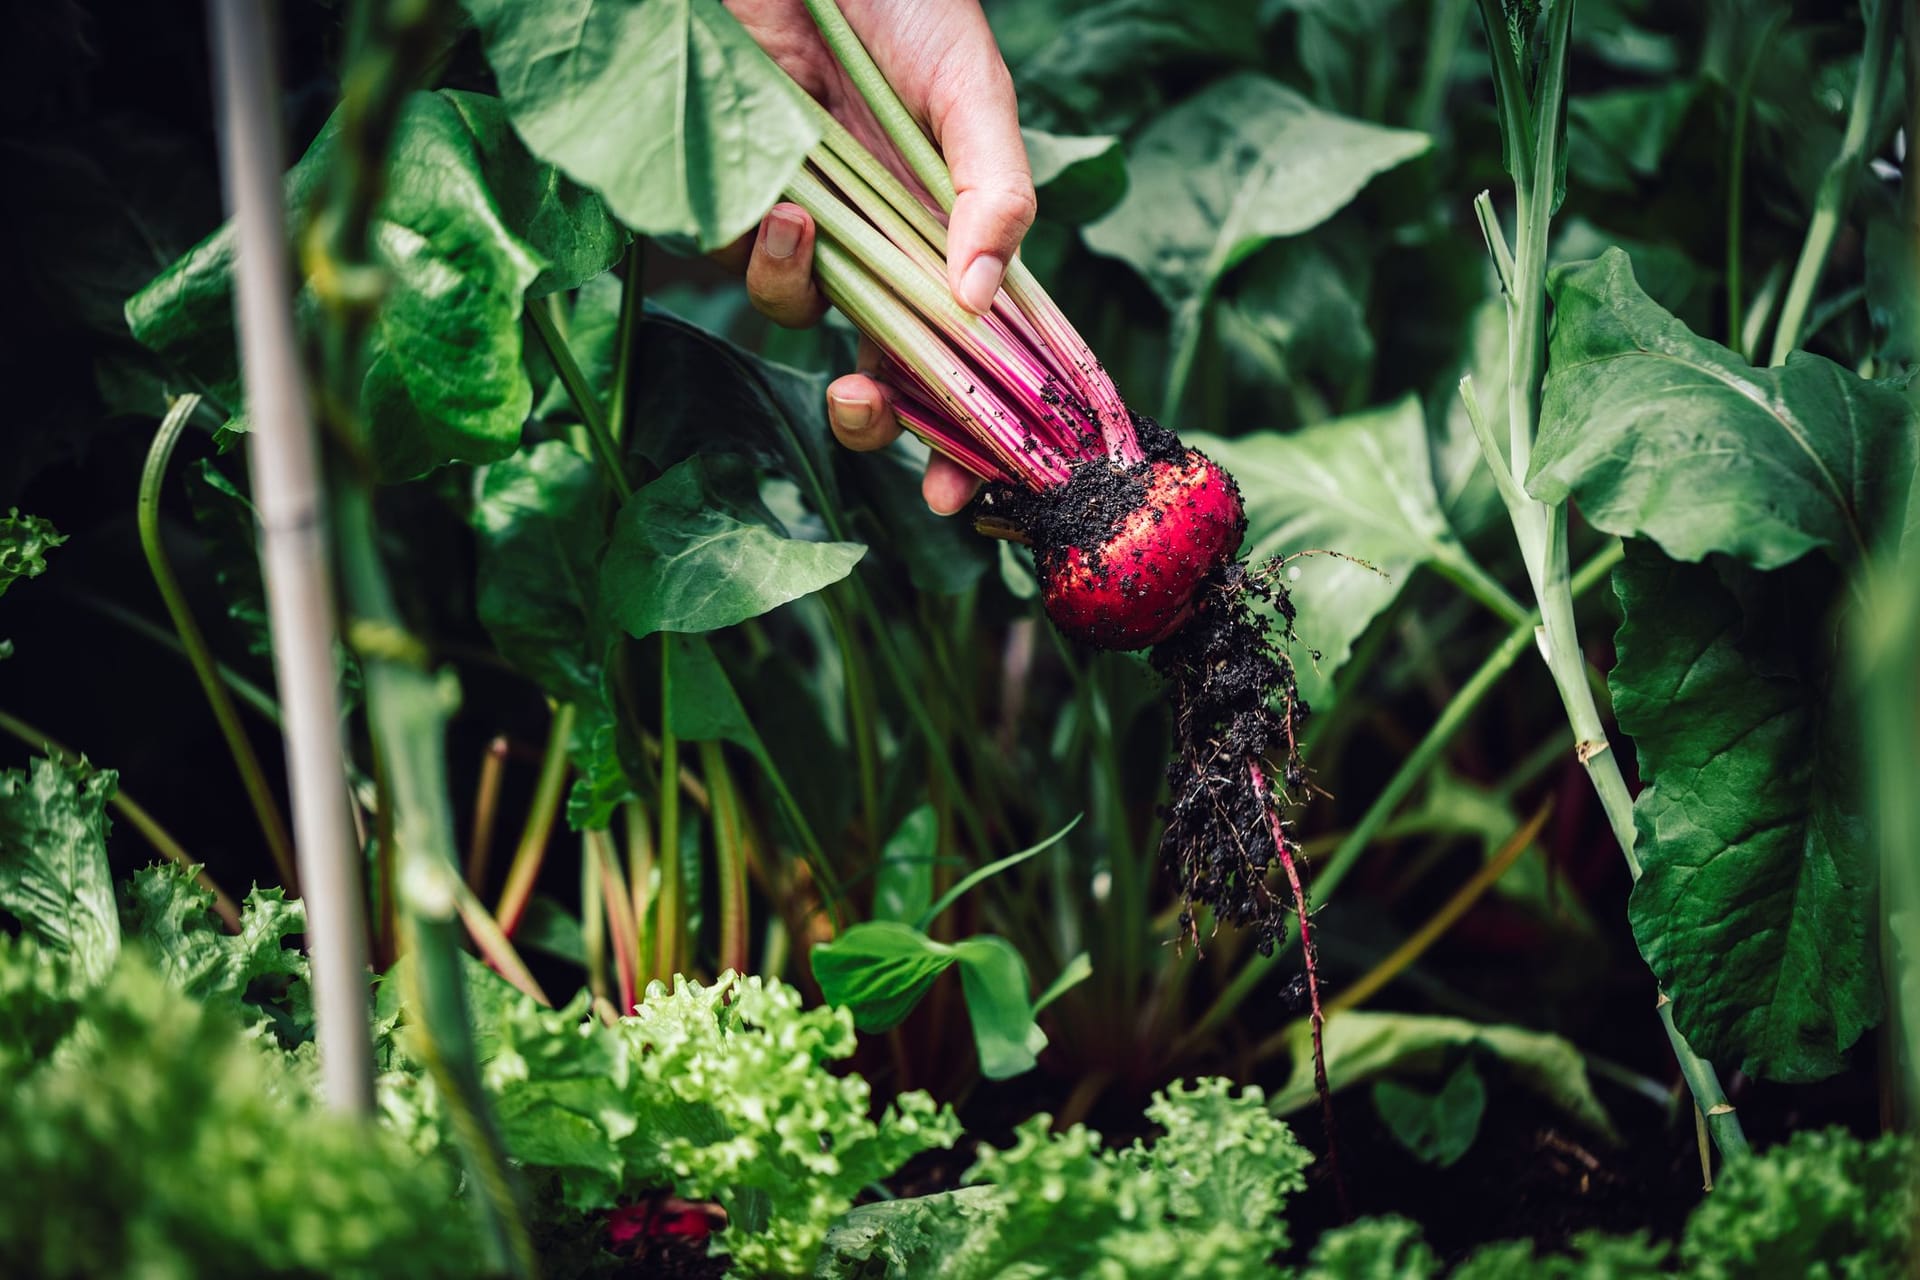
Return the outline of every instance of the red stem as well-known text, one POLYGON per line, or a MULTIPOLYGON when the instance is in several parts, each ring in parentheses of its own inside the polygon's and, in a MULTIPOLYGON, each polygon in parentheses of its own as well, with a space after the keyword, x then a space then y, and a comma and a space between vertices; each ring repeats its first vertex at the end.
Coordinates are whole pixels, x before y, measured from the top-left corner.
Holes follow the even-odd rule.
POLYGON ((1324 1017, 1317 971, 1317 951, 1312 938, 1308 898, 1293 855, 1295 851, 1285 831, 1266 778, 1257 758, 1248 761, 1250 778, 1268 820, 1277 854, 1293 896, 1293 906, 1299 927, 1310 1008, 1310 1027, 1316 1091, 1320 1102, 1328 1147, 1328 1160, 1342 1216, 1350 1222, 1353 1216, 1339 1160, 1336 1126, 1325 1062, 1323 1038, 1324 1017))

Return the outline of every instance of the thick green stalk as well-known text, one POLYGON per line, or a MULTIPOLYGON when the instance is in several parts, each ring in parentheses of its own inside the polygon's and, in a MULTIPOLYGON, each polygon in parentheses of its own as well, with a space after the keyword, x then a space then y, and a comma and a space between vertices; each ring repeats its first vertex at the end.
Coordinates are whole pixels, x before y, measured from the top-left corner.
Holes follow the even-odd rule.
POLYGON ((1865 42, 1848 119, 1840 150, 1822 177, 1807 234, 1786 294, 1768 364, 1783 365, 1800 340, 1802 328, 1857 182, 1886 85, 1892 57, 1897 10, 1896 0, 1870 0, 1865 42))
POLYGON ((804 0, 809 11, 833 55, 853 83, 913 173, 944 211, 952 211, 957 193, 946 166, 919 123, 911 115, 863 45, 834 0, 804 0))
POLYGON ((645 279, 645 238, 637 235, 629 246, 625 259, 626 273, 622 286, 621 307, 616 333, 616 355, 607 417, 612 441, 617 446, 622 445, 626 439, 633 406, 632 381, 639 362, 641 321, 644 313, 645 279))
MULTIPOLYGON (((1492 21, 1498 5, 1482 0, 1501 98, 1507 154, 1514 162, 1519 239, 1507 301, 1509 322, 1509 448, 1502 458, 1467 383, 1462 394, 1485 458, 1508 511, 1539 609, 1538 641, 1574 734, 1576 756, 1588 773, 1632 877, 1640 877, 1632 802, 1596 704, 1576 628, 1568 563, 1566 505, 1540 503, 1523 491, 1535 437, 1546 363, 1546 255, 1557 174, 1573 0, 1550 0, 1547 10, 1548 46, 1532 104, 1533 135, 1523 135, 1510 110, 1521 85, 1502 26, 1492 21)), ((1746 1138, 1712 1071, 1675 1029, 1662 994, 1662 1021, 1700 1111, 1726 1158, 1746 1153, 1746 1138)))
MULTIPOLYGON (((1534 642, 1541 616, 1535 611, 1515 625, 1502 642, 1457 691, 1423 737, 1329 858, 1313 870, 1312 888, 1323 903, 1359 859, 1385 824, 1431 769, 1477 707, 1534 642)), ((1291 947, 1290 937, 1277 946, 1273 957, 1252 957, 1175 1047, 1176 1055, 1195 1045, 1227 1021, 1291 947)), ((1616 541, 1582 567, 1569 583, 1569 592, 1576 599, 1605 577, 1623 556, 1623 547, 1616 541)))
POLYGON ((169 463, 183 429, 201 400, 196 394, 174 398, 156 433, 147 457, 139 489, 137 516, 139 539, 152 576, 235 765, 277 872, 290 894, 297 894, 297 876, 291 837, 267 776, 239 718, 239 713, 166 554, 159 527, 160 492, 169 463))
MULTIPOLYGON (((214 896, 216 913, 231 932, 239 931, 239 913, 232 899, 205 872, 178 841, 169 833, 141 806, 116 785, 106 803, 144 836, 157 852, 180 867, 193 872, 196 883, 214 896)), ((79 763, 83 758, 32 725, 4 712, 0 712, 0 731, 62 763, 79 763)))
POLYGON ((432 0, 363 0, 351 9, 336 158, 306 252, 321 307, 322 398, 345 453, 330 485, 335 546, 348 610, 347 637, 362 660, 368 721, 392 817, 396 901, 406 958, 402 971, 404 1003, 417 1031, 411 1042, 439 1088, 471 1175, 497 1264, 514 1276, 532 1276, 539 1269, 522 1214, 519 1183, 490 1110, 468 1013, 458 921, 460 879, 444 752, 445 725, 459 695, 450 677, 433 671, 426 648, 407 631, 382 558, 360 397, 367 335, 378 312, 384 273, 371 241, 372 218, 386 192, 392 141, 403 103, 436 47, 452 7, 432 0))

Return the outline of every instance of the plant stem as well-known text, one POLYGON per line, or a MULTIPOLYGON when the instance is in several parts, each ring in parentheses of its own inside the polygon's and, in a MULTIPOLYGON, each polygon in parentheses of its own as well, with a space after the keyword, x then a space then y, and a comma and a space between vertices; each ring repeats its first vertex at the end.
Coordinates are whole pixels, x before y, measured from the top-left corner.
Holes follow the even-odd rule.
POLYGON ((630 909, 634 922, 638 944, 636 954, 641 962, 651 966, 655 943, 652 917, 653 885, 655 873, 655 855, 653 847, 653 831, 644 806, 636 798, 622 804, 627 852, 627 876, 630 899, 630 909))
POLYGON ((1330 1170, 1343 1217, 1350 1221, 1353 1216, 1339 1160, 1336 1123, 1326 1067, 1323 1038, 1325 1018, 1320 992, 1317 949, 1312 939, 1309 902, 1296 865, 1296 849, 1286 835, 1277 804, 1257 759, 1248 761, 1248 772, 1253 789, 1266 813, 1275 850, 1291 892, 1295 926, 1300 942, 1310 1009, 1310 1034, 1316 1092, 1320 1102, 1330 1170))
POLYGON ((673 714, 672 636, 660 635, 661 752, 659 793, 659 840, 656 848, 661 872, 656 914, 656 974, 669 981, 678 972, 682 951, 681 938, 684 895, 681 867, 680 815, 678 785, 679 763, 679 742, 673 714))
POLYGON ((505 932, 511 937, 524 913, 540 871, 553 828, 565 791, 569 770, 568 747, 577 713, 573 704, 567 702, 554 711, 536 785, 495 914, 505 932))
POLYGON ((609 483, 622 503, 630 499, 635 491, 626 476, 619 444, 610 432, 606 416, 554 320, 550 298, 528 301, 525 311, 526 319, 551 358, 561 382, 580 417, 609 483))
POLYGON ((1726 244, 1727 318, 1726 343, 1737 349, 1741 347, 1744 303, 1742 295, 1745 151, 1753 84, 1763 53, 1768 49, 1773 34, 1785 17, 1785 10, 1775 10, 1768 16, 1743 69, 1735 91, 1729 143, 1725 240, 1726 244))
MULTIPOLYGON (((1507 113, 1518 88, 1517 72, 1502 61, 1509 49, 1492 0, 1481 0, 1503 109, 1502 125, 1516 186, 1519 244, 1507 303, 1509 327, 1509 449, 1503 459, 1481 417, 1469 383, 1461 386, 1487 464, 1505 503, 1539 608, 1537 638, 1575 738, 1576 755, 1588 773, 1633 878, 1640 876, 1632 801, 1600 717, 1575 625, 1574 593, 1568 571, 1567 506, 1536 501, 1521 489, 1529 468, 1545 374, 1546 254, 1559 156, 1562 107, 1567 76, 1572 0, 1550 0, 1545 16, 1549 37, 1531 113, 1537 132, 1527 137, 1507 113)), ((1662 1022, 1696 1100, 1724 1154, 1732 1159, 1748 1150, 1745 1137, 1708 1064, 1698 1058, 1673 1026, 1662 995, 1662 1022)))
POLYGON ((1864 161, 1890 69, 1897 11, 1895 0, 1878 0, 1869 6, 1866 38, 1847 123, 1840 150, 1822 177, 1807 234, 1783 303, 1768 364, 1783 365, 1800 340, 1802 328, 1864 161))
POLYGON ((504 932, 470 888, 463 883, 457 887, 457 910, 469 934, 486 963, 512 985, 544 1007, 551 1008, 553 1003, 537 982, 504 932))
POLYGON ((308 406, 293 315, 282 180, 281 123, 268 9, 263 0, 215 0, 210 10, 223 182, 236 236, 235 309, 250 428, 247 441, 251 489, 261 525, 261 558, 274 642, 274 666, 282 710, 298 876, 304 895, 323 1091, 330 1108, 363 1116, 372 1110, 372 1054, 365 974, 368 958, 359 849, 344 783, 334 647, 337 630, 316 440, 308 406))
POLYGON ((641 320, 644 313, 645 277, 645 238, 637 235, 628 247, 616 338, 616 353, 608 416, 611 436, 616 447, 624 443, 633 407, 632 380, 640 359, 641 320))
MULTIPOLYGON (((1324 903, 1385 824, 1435 763, 1481 702, 1533 643, 1540 616, 1536 612, 1514 627, 1455 694, 1359 820, 1313 877, 1320 901, 1324 903)), ((1188 1050, 1225 1023, 1278 962, 1272 957, 1254 956, 1246 964, 1175 1047, 1176 1056, 1188 1050)), ((1600 581, 1623 558, 1623 546, 1615 541, 1581 568, 1569 585, 1576 598, 1600 581)))
MULTIPOLYGON (((71 600, 191 661, 185 647, 174 632, 111 600, 88 591, 70 588, 64 593, 71 600)), ((269 693, 231 667, 216 660, 213 669, 216 676, 243 704, 277 727, 282 723, 281 709, 269 693)))
POLYGON ((411 1043, 436 1085, 478 1194, 473 1198, 498 1267, 514 1277, 531 1276, 539 1269, 522 1213, 519 1181, 489 1107, 470 1019, 457 919, 461 889, 445 760, 445 726, 459 696, 451 678, 432 671, 426 647, 406 630, 381 552, 362 402, 367 337, 377 317, 386 274, 371 239, 374 217, 385 196, 394 136, 415 78, 432 58, 451 7, 442 0, 361 0, 350 8, 336 154, 305 250, 321 313, 319 329, 324 406, 343 451, 330 486, 336 551, 349 615, 347 639, 361 658, 369 729, 390 797, 398 924, 406 958, 400 970, 404 1005, 417 1031, 411 1043))
POLYGON ((747 941, 749 931, 745 842, 742 816, 720 742, 702 742, 699 746, 702 768, 713 800, 713 827, 720 899, 719 969, 746 974, 748 962, 747 941))
MULTIPOLYGON (((153 818, 150 813, 116 785, 107 802, 164 857, 193 874, 197 884, 214 896, 214 910, 230 932, 239 933, 239 914, 234 902, 189 854, 182 845, 153 818)), ((0 729, 29 747, 61 763, 72 765, 81 763, 82 757, 32 725, 5 712, 0 712, 0 729)))
POLYGON ((634 1013, 640 988, 642 958, 638 954, 638 937, 630 907, 631 899, 607 830, 595 829, 582 833, 600 883, 600 895, 605 905, 609 936, 612 940, 619 998, 618 1011, 624 1016, 634 1013))
POLYGON ((1459 920, 1533 844, 1551 812, 1550 799, 1506 841, 1502 848, 1457 889, 1427 921, 1378 964, 1329 1003, 1330 1010, 1337 1011, 1359 1007, 1413 964, 1459 920))
POLYGON ((1434 0, 1421 79, 1410 118, 1414 127, 1430 134, 1435 132, 1444 122, 1443 110, 1453 61, 1469 10, 1469 0, 1434 0))
POLYGON ((851 27, 835 0, 805 0, 806 6, 830 51, 874 114, 881 127, 914 174, 943 211, 951 212, 957 194, 946 166, 918 122, 912 117, 851 27))
POLYGON ((159 529, 160 492, 169 463, 181 433, 201 399, 197 395, 175 397, 153 438, 140 482, 137 509, 138 534, 149 569, 184 650, 196 674, 236 768, 280 879, 291 895, 298 896, 298 883, 291 838, 272 788, 242 724, 235 703, 220 678, 214 658, 170 563, 159 529))
POLYGON ((466 884, 477 894, 484 886, 498 817, 499 802, 505 764, 510 744, 505 736, 496 736, 489 744, 483 755, 475 792, 472 826, 465 875, 466 884))

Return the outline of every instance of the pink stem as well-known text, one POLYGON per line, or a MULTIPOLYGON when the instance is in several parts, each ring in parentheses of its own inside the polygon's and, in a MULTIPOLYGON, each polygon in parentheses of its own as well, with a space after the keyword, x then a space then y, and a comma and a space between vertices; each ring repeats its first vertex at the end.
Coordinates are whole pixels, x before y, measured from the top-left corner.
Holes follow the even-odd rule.
POLYGON ((1258 758, 1248 760, 1249 776, 1259 801, 1266 813, 1277 854, 1293 896, 1293 905, 1300 931, 1310 1009, 1310 1027, 1316 1091, 1319 1097, 1328 1146, 1329 1164, 1343 1216, 1351 1220, 1352 1214, 1339 1160, 1336 1127, 1325 1062, 1323 1038, 1324 1017, 1317 971, 1317 951, 1312 939, 1308 898, 1293 855, 1295 850, 1287 836, 1258 758))

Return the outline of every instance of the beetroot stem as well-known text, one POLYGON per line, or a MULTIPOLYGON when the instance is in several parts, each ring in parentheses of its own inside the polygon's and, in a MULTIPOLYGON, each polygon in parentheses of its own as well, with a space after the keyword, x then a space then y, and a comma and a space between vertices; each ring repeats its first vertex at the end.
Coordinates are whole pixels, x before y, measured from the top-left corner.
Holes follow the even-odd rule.
POLYGON ((1350 1221, 1353 1215, 1339 1161, 1337 1131, 1325 1061, 1323 1034, 1324 1018, 1317 969, 1317 951, 1312 938, 1308 898, 1294 856, 1296 850, 1287 836, 1268 782, 1257 758, 1248 760, 1248 773, 1256 795, 1266 814, 1276 851, 1293 897, 1293 906, 1299 928, 1310 1011, 1310 1033, 1316 1092, 1319 1099, 1327 1142, 1329 1167, 1343 1217, 1350 1221))

